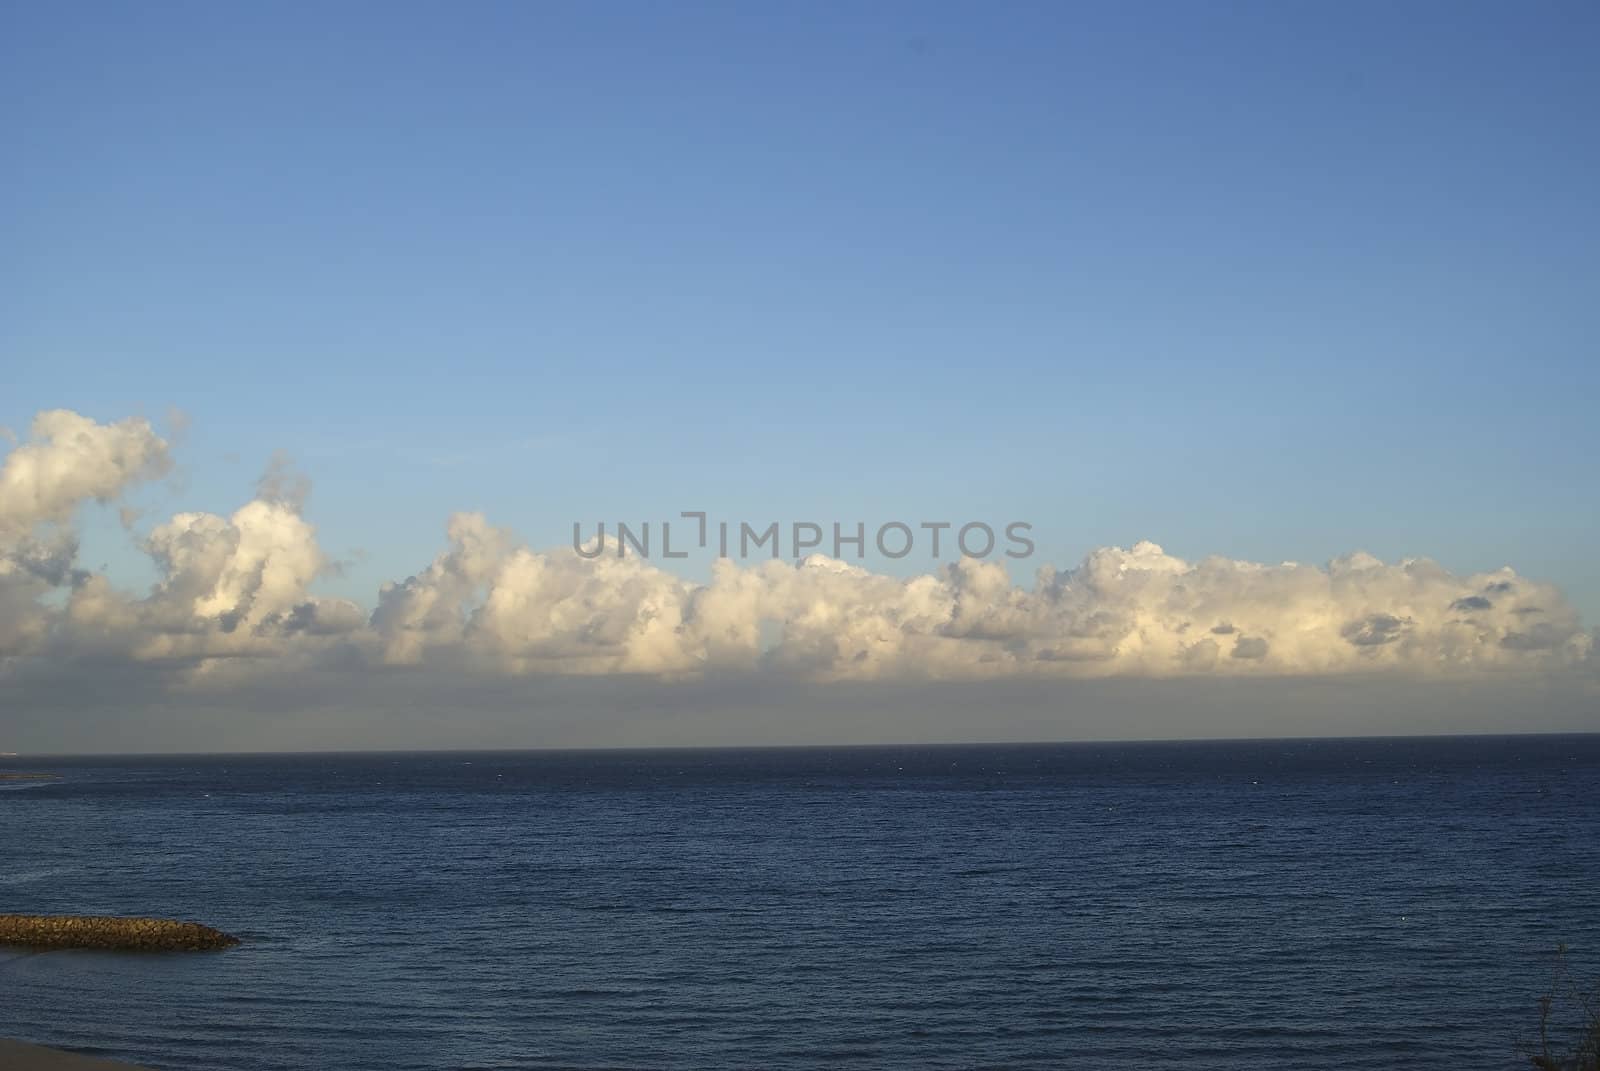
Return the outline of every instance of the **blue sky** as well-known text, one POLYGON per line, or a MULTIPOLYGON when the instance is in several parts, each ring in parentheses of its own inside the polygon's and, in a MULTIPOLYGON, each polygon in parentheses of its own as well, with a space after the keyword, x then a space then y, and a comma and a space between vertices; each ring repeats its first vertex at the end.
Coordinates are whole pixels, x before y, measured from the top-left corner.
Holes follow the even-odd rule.
MULTIPOLYGON (((9 145, 0 215, 0 423, 21 431, 36 410, 64 406, 102 419, 187 412, 179 481, 143 493, 154 518, 182 509, 233 510, 274 451, 287 450, 316 485, 308 510, 328 551, 354 563, 324 588, 371 603, 379 581, 419 570, 438 549, 450 511, 479 508, 540 546, 565 543, 573 519, 654 519, 694 507, 737 519, 1032 521, 1042 561, 1071 565, 1091 547, 1153 539, 1180 556, 1318 561, 1362 547, 1386 559, 1426 554, 1463 573, 1506 565, 1564 587, 1592 626, 1600 620, 1594 467, 1600 326, 1600 10, 1591 4, 531 5, 11 5, 0 20, 0 119, 9 145)), ((139 560, 105 520, 93 527, 85 557, 137 583, 139 560)))

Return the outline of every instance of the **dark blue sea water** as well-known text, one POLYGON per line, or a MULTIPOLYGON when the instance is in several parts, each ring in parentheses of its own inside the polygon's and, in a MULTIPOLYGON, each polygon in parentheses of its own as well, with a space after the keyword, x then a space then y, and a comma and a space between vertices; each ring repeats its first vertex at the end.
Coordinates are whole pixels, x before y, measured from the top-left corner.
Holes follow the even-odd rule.
POLYGON ((0 1034, 136 1060, 170 1071, 582 1068, 1515 1068, 1518 1039, 1532 1034, 1553 946, 1566 941, 1581 972, 1600 961, 1600 736, 905 748, 4 760, 10 769, 53 768, 62 781, 0 788, 0 911, 163 915, 201 920, 244 936, 244 945, 220 954, 0 953, 0 1034))

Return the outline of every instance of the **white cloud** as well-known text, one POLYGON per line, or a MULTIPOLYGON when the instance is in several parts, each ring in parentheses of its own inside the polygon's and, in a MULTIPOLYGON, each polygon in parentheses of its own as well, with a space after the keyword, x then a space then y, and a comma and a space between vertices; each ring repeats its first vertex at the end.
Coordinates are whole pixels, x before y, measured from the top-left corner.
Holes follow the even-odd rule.
POLYGON ((77 647, 139 661, 188 665, 196 677, 215 677, 250 669, 268 673, 290 671, 361 641, 367 616, 355 603, 310 593, 309 586, 328 565, 311 526, 287 504, 256 499, 226 518, 204 513, 182 513, 153 531, 144 545, 161 570, 161 580, 141 599, 116 591, 104 577, 96 576, 76 586, 67 605, 65 631, 77 647))
POLYGON ((134 483, 161 475, 171 466, 166 445, 145 420, 133 419, 103 425, 65 409, 39 413, 32 424, 30 440, 13 447, 0 463, 0 663, 40 650, 55 624, 56 613, 44 600, 54 590, 84 579, 74 568, 78 543, 70 524, 78 507, 86 501, 112 502, 134 483))
POLYGON ((448 524, 449 549, 437 557, 426 570, 401 582, 384 584, 371 622, 382 639, 384 660, 396 664, 416 664, 429 648, 459 645, 464 639, 468 606, 486 586, 515 542, 508 533, 492 528, 480 514, 458 514, 448 524))
POLYGON ((88 499, 110 502, 132 483, 161 475, 170 465, 166 444, 145 420, 130 418, 114 424, 101 424, 68 410, 41 411, 32 422, 30 441, 10 450, 0 468, 0 542, 25 537, 40 525, 68 522, 77 506, 88 499))
POLYGON ((1072 571, 1042 570, 1032 588, 1015 587, 999 564, 966 560, 909 580, 884 576, 822 556, 744 568, 722 561, 707 585, 691 585, 636 558, 583 558, 569 550, 534 553, 474 514, 450 522, 451 547, 422 574, 385 589, 373 622, 389 661, 413 664, 447 651, 507 673, 654 673, 666 675, 765 669, 820 679, 1261 675, 1303 675, 1405 671, 1426 675, 1566 665, 1588 658, 1591 639, 1557 589, 1521 578, 1510 569, 1461 578, 1422 558, 1388 565, 1360 553, 1320 567, 1210 559, 1190 564, 1149 543, 1096 550, 1072 571), (776 624, 782 638, 763 650, 762 622, 776 624))
POLYGON ((0 471, 0 500, 6 507, 0 556, 0 658, 66 659, 85 655, 175 666, 212 679, 336 664, 369 674, 396 665, 447 666, 487 679, 627 675, 681 679, 758 674, 823 681, 1326 676, 1382 673, 1427 678, 1550 670, 1590 663, 1591 638, 1559 591, 1504 570, 1460 577, 1423 558, 1387 564, 1360 553, 1321 566, 1175 558, 1153 543, 1097 549, 1072 570, 1041 569, 1031 585, 1015 586, 1000 564, 964 560, 911 579, 886 576, 826 557, 745 567, 719 561, 708 584, 693 584, 635 557, 585 559, 569 549, 538 553, 475 513, 449 519, 446 550, 415 576, 384 585, 372 612, 312 590, 330 564, 301 508, 308 486, 276 458, 253 499, 228 516, 186 511, 155 527, 143 543, 161 578, 143 597, 117 591, 108 578, 77 571, 69 520, 80 501, 113 499, 129 484, 168 465, 165 445, 141 420, 104 425, 60 410, 37 418, 31 441, 12 450, 0 471))

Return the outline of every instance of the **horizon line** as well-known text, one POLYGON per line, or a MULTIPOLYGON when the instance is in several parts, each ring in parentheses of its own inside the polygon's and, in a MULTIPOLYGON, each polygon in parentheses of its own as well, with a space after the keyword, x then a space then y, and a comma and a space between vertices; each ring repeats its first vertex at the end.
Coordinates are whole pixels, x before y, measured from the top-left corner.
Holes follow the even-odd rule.
POLYGON ((69 752, 0 753, 0 759, 27 760, 37 759, 180 758, 230 758, 393 755, 461 755, 722 751, 783 751, 858 750, 912 748, 1015 748, 1129 745, 1228 744, 1290 742, 1310 743, 1331 742, 1473 739, 1489 740, 1516 737, 1600 737, 1600 730, 1526 731, 1459 733, 1455 732, 1241 737, 1167 737, 1060 740, 896 742, 733 744, 552 746, 465 748, 351 748, 233 751, 69 752))

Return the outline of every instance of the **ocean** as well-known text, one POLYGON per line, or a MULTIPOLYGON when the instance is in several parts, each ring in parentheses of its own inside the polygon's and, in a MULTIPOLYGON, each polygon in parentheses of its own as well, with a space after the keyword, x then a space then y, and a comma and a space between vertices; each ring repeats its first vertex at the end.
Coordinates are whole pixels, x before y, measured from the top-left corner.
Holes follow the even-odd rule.
POLYGON ((0 768, 59 772, 59 782, 0 782, 0 912, 158 915, 202 921, 245 940, 227 952, 150 955, 0 949, 0 1034, 185 1071, 453 1071, 457 1069, 1194 1068, 1526 1067, 1517 1043, 1532 1036, 1558 942, 1581 976, 1600 977, 1600 736, 1517 737, 992 746, 6 759, 0 768))

